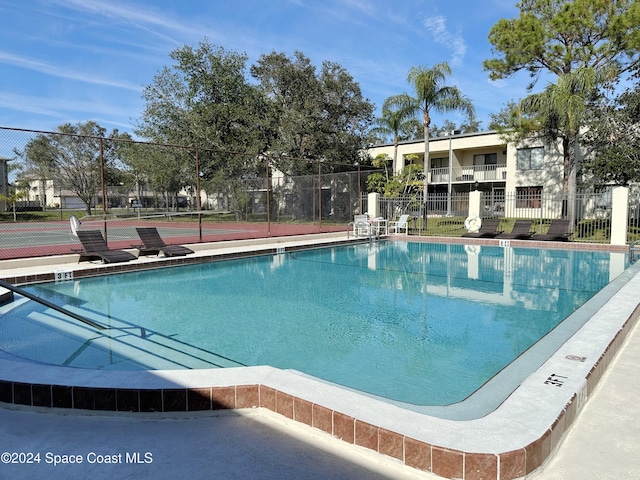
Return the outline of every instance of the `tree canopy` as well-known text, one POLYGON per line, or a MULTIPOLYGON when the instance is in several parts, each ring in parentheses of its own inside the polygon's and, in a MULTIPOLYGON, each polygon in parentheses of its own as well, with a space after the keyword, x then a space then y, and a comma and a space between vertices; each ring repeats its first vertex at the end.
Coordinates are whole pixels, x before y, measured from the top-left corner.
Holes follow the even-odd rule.
MULTIPOLYGON (((264 161, 259 159, 260 154, 269 154, 272 165, 288 173, 307 173, 317 170, 317 162, 322 161, 328 170, 336 170, 341 165, 351 165, 359 159, 359 152, 364 144, 366 132, 372 120, 373 105, 362 96, 359 86, 344 68, 334 62, 324 62, 319 70, 299 51, 291 58, 276 52, 264 55, 248 69, 256 84, 247 74, 247 56, 212 45, 206 39, 196 48, 184 46, 169 53, 174 64, 162 68, 142 93, 146 106, 135 133, 154 142, 199 146, 201 176, 203 181, 220 185, 242 178, 256 177, 264 168, 264 161)), ((186 152, 182 159, 176 156, 175 160, 193 164, 192 154, 186 152)))
POLYGON ((632 182, 640 182, 640 85, 636 83, 634 87, 630 87, 619 96, 610 102, 593 106, 584 139, 589 152, 583 166, 586 172, 592 175, 595 182, 604 183, 612 183, 625 186, 632 182))
MULTIPOLYGON (((154 78, 153 83, 145 87, 143 95, 146 105, 136 131, 138 135, 156 142, 203 148, 200 157, 200 173, 204 181, 211 181, 216 178, 236 179, 257 174, 258 165, 254 162, 247 162, 247 156, 255 156, 268 148, 275 134, 271 105, 257 87, 247 81, 245 73, 247 56, 211 45, 205 38, 196 49, 187 45, 170 52, 170 58, 175 62, 170 66, 163 67, 154 78)), ((174 161, 186 163, 185 168, 194 170, 193 152, 182 151, 182 155, 174 153, 174 161)))
MULTIPOLYGON (((68 123, 57 127, 57 133, 47 134, 39 134, 27 143, 21 155, 24 159, 27 167, 25 174, 40 179, 52 178, 61 185, 71 190, 85 203, 87 215, 91 215, 91 201, 101 190, 103 173, 106 183, 117 177, 121 166, 115 153, 116 147, 114 142, 105 142, 101 139, 107 136, 107 130, 93 121, 87 121, 73 125, 68 123)), ((108 137, 118 139, 122 137, 116 129, 108 137)))
POLYGON ((484 61, 484 66, 493 80, 507 78, 522 70, 528 71, 532 79, 531 88, 542 72, 548 72, 555 76, 567 75, 578 68, 598 69, 605 66, 615 66, 619 74, 637 69, 639 64, 640 35, 638 27, 640 23, 640 3, 635 0, 523 0, 516 5, 520 10, 519 18, 499 20, 490 30, 489 40, 493 47, 493 51, 498 57, 484 61))
POLYGON ((499 20, 490 30, 489 39, 498 57, 484 61, 484 66, 492 79, 504 79, 522 70, 528 71, 532 80, 528 89, 533 87, 542 73, 550 74, 557 81, 548 85, 542 92, 528 96, 519 103, 517 111, 502 116, 502 120, 514 123, 516 137, 522 138, 535 132, 551 145, 561 138, 564 160, 564 190, 568 200, 568 217, 574 219, 574 202, 579 166, 576 151, 581 142, 580 134, 585 123, 586 103, 600 96, 604 90, 616 84, 624 73, 637 70, 640 56, 640 37, 637 26, 640 22, 640 3, 634 0, 524 0, 517 4, 520 10, 519 18, 499 20), (523 113, 529 117, 522 123, 523 113))
POLYGON ((375 123, 375 127, 370 130, 369 134, 385 139, 391 136, 394 147, 393 166, 391 171, 396 172, 397 166, 397 148, 400 141, 408 140, 416 138, 422 127, 421 123, 415 118, 415 112, 410 104, 398 105, 393 104, 393 96, 383 104, 382 111, 382 116, 376 119, 375 123))
POLYGON ((327 169, 333 171, 340 170, 358 161, 360 151, 365 144, 367 131, 373 120, 374 105, 363 97, 359 85, 345 69, 337 63, 324 61, 319 72, 303 53, 296 51, 292 59, 283 53, 274 52, 263 54, 250 70, 253 77, 258 80, 261 91, 270 100, 277 127, 277 134, 273 136, 268 148, 276 157, 274 161, 281 170, 296 174, 315 172, 313 161, 323 161, 327 169))

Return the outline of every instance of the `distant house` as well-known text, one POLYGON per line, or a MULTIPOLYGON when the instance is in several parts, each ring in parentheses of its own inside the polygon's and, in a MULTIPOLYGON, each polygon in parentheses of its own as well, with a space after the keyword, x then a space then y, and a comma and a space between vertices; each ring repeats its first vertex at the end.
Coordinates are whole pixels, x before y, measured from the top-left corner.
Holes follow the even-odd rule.
MULTIPOLYGON (((22 201, 17 203, 21 206, 28 208, 39 207, 83 210, 86 206, 80 197, 73 191, 59 181, 52 179, 32 179, 29 183, 28 196, 22 201)), ((141 185, 131 189, 119 186, 109 186, 105 187, 108 208, 152 208, 157 205, 160 209, 165 207, 164 198, 158 193, 148 189, 148 185, 141 185)), ((170 207, 185 208, 190 207, 190 201, 186 192, 182 191, 177 195, 169 198, 170 207)), ((102 204, 102 191, 98 191, 91 200, 91 209, 102 204)))

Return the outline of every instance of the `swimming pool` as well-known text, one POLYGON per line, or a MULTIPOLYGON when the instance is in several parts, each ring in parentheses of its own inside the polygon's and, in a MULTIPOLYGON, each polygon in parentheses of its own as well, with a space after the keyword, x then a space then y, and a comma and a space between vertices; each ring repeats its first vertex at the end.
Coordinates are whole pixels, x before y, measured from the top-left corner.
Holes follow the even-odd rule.
POLYGON ((380 242, 318 249, 180 267, 98 277, 32 286, 30 291, 112 327, 103 334, 60 318, 53 322, 41 311, 28 327, 23 322, 13 338, 3 333, 2 348, 13 355, 44 363, 104 369, 193 368, 263 364, 300 371, 320 379, 403 404, 437 407, 462 402, 527 354, 527 369, 519 370, 504 389, 508 393, 587 320, 573 320, 569 329, 556 327, 626 268, 626 255, 618 253, 400 242, 380 242), (29 341, 14 342, 29 327, 29 341), (541 354, 531 357, 531 353, 544 343, 541 354))

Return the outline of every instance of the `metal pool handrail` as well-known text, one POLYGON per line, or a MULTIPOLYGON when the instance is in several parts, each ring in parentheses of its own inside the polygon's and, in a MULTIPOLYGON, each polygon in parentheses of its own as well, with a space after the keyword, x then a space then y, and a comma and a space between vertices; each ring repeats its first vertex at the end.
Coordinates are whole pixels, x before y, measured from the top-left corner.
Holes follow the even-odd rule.
POLYGON ((30 299, 45 306, 77 320, 99 330, 105 330, 106 327, 75 313, 32 294, 21 288, 13 285, 0 279, 0 286, 12 291, 13 292, 30 299))

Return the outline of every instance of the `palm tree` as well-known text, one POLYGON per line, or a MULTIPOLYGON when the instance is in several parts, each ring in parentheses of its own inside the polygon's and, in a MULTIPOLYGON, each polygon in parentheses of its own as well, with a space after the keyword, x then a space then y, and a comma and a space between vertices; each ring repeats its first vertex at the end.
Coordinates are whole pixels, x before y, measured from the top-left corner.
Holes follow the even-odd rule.
POLYGON ((424 203, 427 199, 429 147, 429 129, 431 121, 430 113, 432 110, 439 113, 444 113, 450 111, 459 111, 471 117, 475 114, 473 105, 469 99, 463 95, 457 87, 444 85, 446 78, 451 75, 451 69, 445 61, 430 68, 419 66, 411 68, 406 79, 414 87, 415 97, 412 97, 406 93, 389 98, 385 103, 400 109, 409 108, 414 115, 422 114, 424 134, 424 203))
POLYGON ((416 130, 416 121, 414 111, 406 105, 398 106, 388 102, 394 97, 391 97, 384 102, 382 109, 382 116, 375 121, 376 126, 370 130, 372 134, 385 137, 391 136, 393 139, 394 150, 392 170, 394 174, 398 171, 397 166, 397 150, 399 141, 410 139, 416 130))
POLYGON ((598 71, 591 68, 581 68, 559 77, 556 84, 549 84, 543 92, 531 95, 522 100, 521 107, 523 113, 533 116, 535 128, 547 143, 554 144, 559 138, 562 143, 562 150, 564 161, 563 193, 567 203, 567 216, 573 226, 575 219, 575 199, 577 188, 577 175, 578 165, 576 153, 581 128, 584 122, 589 102, 597 93, 597 87, 608 78, 610 71, 605 69, 598 71))

